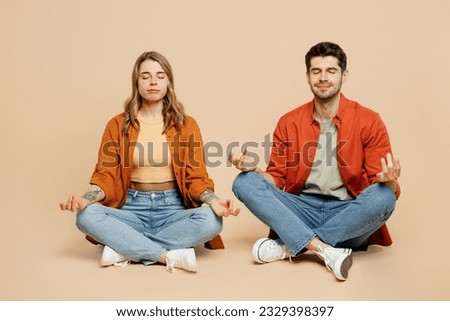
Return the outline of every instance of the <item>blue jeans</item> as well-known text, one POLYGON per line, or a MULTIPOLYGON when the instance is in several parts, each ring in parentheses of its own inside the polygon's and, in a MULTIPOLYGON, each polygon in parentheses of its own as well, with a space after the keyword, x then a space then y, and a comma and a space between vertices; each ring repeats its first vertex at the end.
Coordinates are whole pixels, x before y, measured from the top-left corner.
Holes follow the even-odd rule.
POLYGON ((392 190, 384 184, 374 184, 369 187, 355 199, 343 201, 334 198, 317 195, 296 195, 285 192, 272 185, 259 175, 253 172, 246 173, 242 172, 236 178, 233 183, 233 191, 237 198, 245 204, 254 215, 276 232, 292 254, 297 256, 307 244, 317 237, 324 242, 334 247, 357 248, 366 247, 369 237, 386 222, 394 210, 396 198, 392 190))
POLYGON ((98 204, 93 204, 78 213, 76 224, 79 229, 99 242, 108 246, 129 260, 146 264, 151 264, 157 262, 165 250, 187 248, 207 242, 219 234, 222 228, 222 219, 215 214, 210 207, 202 207, 186 209, 183 198, 177 190, 142 192, 134 190, 129 190, 125 204, 119 209, 108 207, 98 204))

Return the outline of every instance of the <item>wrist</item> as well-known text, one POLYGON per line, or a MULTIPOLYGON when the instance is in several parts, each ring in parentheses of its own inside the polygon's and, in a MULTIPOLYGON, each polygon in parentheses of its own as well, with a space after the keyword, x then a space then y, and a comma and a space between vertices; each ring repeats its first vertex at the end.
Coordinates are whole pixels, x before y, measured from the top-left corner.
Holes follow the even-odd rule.
POLYGON ((218 199, 218 196, 214 194, 210 195, 209 195, 205 198, 204 203, 208 204, 206 205, 211 205, 211 202, 215 200, 216 199, 218 199))
POLYGON ((81 199, 86 202, 86 206, 90 205, 96 202, 95 200, 89 199, 83 196, 82 195, 81 199))
POLYGON ((252 171, 255 173, 259 175, 261 175, 265 172, 258 167, 254 167, 256 168, 252 171))
POLYGON ((87 201, 87 205, 88 205, 92 204, 101 200, 105 197, 104 191, 99 187, 96 185, 92 185, 88 192, 81 196, 82 199, 87 201))
POLYGON ((399 185, 397 179, 393 180, 392 180, 385 183, 389 187, 390 187, 393 192, 396 193, 398 189, 399 185))
POLYGON ((208 205, 212 204, 211 203, 214 199, 218 199, 218 197, 212 190, 208 190, 204 192, 200 195, 200 200, 204 203, 208 205))

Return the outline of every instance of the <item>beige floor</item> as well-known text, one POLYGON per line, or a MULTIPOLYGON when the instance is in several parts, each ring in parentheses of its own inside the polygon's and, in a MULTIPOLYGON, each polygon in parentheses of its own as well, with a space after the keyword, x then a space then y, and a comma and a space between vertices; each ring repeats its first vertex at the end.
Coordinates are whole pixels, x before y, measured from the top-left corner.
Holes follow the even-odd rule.
POLYGON ((400 206, 390 224, 395 244, 389 248, 371 247, 369 251, 355 253, 354 262, 349 279, 345 282, 338 282, 319 261, 307 254, 297 258, 292 262, 286 261, 263 265, 253 264, 250 252, 253 241, 266 232, 265 227, 244 210, 240 216, 226 221, 223 235, 227 249, 212 251, 197 247, 198 274, 178 270, 174 273, 168 273, 162 265, 146 267, 137 263, 124 268, 102 268, 98 266, 101 249, 88 243, 73 225, 73 216, 69 213, 63 213, 54 208, 48 216, 38 213, 29 221, 18 219, 10 220, 9 228, 3 224, 3 236, 9 236, 12 246, 3 249, 0 300, 216 300, 415 300, 450 300, 450 283, 447 273, 450 267, 448 259, 438 257, 439 251, 436 247, 425 248, 418 245, 421 237, 414 236, 414 229, 400 228, 405 226, 403 219, 407 215, 404 206, 400 206), (23 225, 21 233, 16 233, 13 224, 23 225))

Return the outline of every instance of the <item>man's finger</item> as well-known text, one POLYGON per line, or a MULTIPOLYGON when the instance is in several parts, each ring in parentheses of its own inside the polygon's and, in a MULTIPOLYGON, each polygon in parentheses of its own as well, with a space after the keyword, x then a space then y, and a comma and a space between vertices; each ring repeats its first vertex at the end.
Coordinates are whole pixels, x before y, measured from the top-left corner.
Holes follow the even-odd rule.
POLYGON ((396 156, 394 159, 394 166, 398 177, 399 175, 400 177, 401 168, 400 161, 396 156))
POLYGON ((392 155, 389 153, 388 153, 386 158, 387 160, 387 164, 388 168, 393 168, 393 162, 392 155))
POLYGON ((381 160, 381 164, 383 173, 387 173, 388 170, 387 167, 386 161, 383 157, 381 160))

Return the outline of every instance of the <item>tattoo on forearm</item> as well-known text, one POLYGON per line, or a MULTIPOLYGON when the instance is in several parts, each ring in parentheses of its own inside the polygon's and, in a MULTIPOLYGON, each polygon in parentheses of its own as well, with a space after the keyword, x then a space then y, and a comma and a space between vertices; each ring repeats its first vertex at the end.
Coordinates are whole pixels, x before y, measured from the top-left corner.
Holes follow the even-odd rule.
POLYGON ((211 201, 218 198, 218 196, 214 194, 215 193, 211 190, 207 190, 200 195, 200 200, 205 203, 209 205, 210 205, 211 201))
POLYGON ((82 196, 84 199, 88 200, 89 204, 95 203, 96 202, 104 198, 104 193, 102 189, 96 186, 94 186, 87 192, 82 196))

